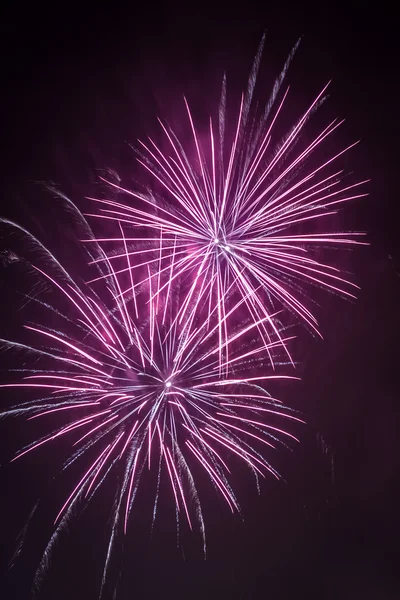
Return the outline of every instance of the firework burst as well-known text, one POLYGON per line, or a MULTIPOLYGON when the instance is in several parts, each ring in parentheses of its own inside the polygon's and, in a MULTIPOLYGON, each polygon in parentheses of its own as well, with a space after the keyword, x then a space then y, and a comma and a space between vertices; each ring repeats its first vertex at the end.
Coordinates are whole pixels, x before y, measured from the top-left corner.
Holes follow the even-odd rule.
MULTIPOLYGON (((142 193, 108 182, 113 189, 127 197, 126 203, 109 199, 93 199, 101 206, 95 217, 114 221, 143 232, 147 241, 157 238, 154 243, 128 253, 133 261, 121 270, 135 270, 144 265, 157 263, 160 244, 165 252, 165 261, 158 271, 150 274, 157 286, 154 295, 171 288, 177 280, 184 278, 188 282, 179 313, 181 320, 192 307, 193 296, 200 302, 207 299, 210 312, 218 311, 220 344, 228 338, 229 324, 226 318, 234 297, 241 308, 257 325, 259 335, 267 348, 274 339, 282 340, 276 314, 283 306, 293 312, 314 332, 319 333, 317 320, 297 291, 307 283, 353 298, 357 286, 342 275, 338 269, 315 258, 313 250, 317 245, 346 246, 360 243, 357 233, 329 232, 329 219, 343 203, 366 195, 358 190, 365 181, 348 184, 343 181, 343 172, 337 165, 338 160, 356 144, 346 147, 319 162, 310 159, 343 123, 335 119, 304 145, 302 137, 306 123, 322 102, 328 86, 324 87, 282 140, 277 140, 275 130, 289 98, 289 88, 280 92, 294 48, 263 112, 253 110, 253 94, 263 46, 263 41, 254 63, 246 93, 242 94, 233 136, 228 136, 232 129, 226 125, 226 82, 224 78, 218 120, 210 118, 208 136, 200 137, 188 103, 185 98, 186 120, 193 144, 183 144, 170 126, 159 120, 166 142, 164 150, 150 138, 139 145, 139 163, 154 179, 161 192, 142 193)), ((122 296, 141 284, 141 276, 135 275, 135 283, 120 292, 122 296)), ((121 225, 122 236, 103 240, 123 243, 127 241, 121 225)), ((109 254, 109 260, 117 260, 120 254, 109 254)), ((135 240, 141 237, 136 230, 135 240)))
MULTIPOLYGON (((7 222, 27 237, 36 257, 25 263, 51 294, 52 302, 36 296, 34 302, 40 306, 41 323, 27 323, 23 326, 32 337, 32 344, 2 340, 3 346, 32 355, 32 368, 24 367, 24 378, 16 383, 2 384, 2 388, 26 388, 36 395, 34 399, 12 407, 2 415, 23 415, 30 421, 51 420, 61 414, 65 424, 19 451, 13 460, 22 458, 41 446, 50 445, 60 438, 67 438, 72 451, 63 466, 63 471, 78 461, 84 465, 81 475, 55 517, 55 532, 44 555, 48 552, 75 507, 91 499, 113 468, 123 472, 118 493, 110 543, 110 550, 118 529, 126 533, 130 513, 144 469, 154 470, 157 481, 153 510, 153 521, 156 515, 161 478, 165 477, 170 483, 178 520, 181 514, 191 529, 195 524, 205 537, 204 521, 192 467, 197 464, 203 468, 217 492, 223 497, 232 512, 239 511, 239 503, 229 482, 230 468, 225 454, 242 460, 252 471, 256 479, 269 475, 280 478, 266 456, 277 444, 296 441, 296 437, 285 429, 284 421, 301 421, 265 390, 269 379, 287 378, 270 373, 263 343, 258 342, 257 323, 250 321, 231 333, 223 343, 222 355, 229 346, 229 360, 221 365, 221 345, 218 334, 219 320, 211 313, 203 320, 199 320, 193 307, 185 313, 185 319, 178 319, 180 294, 178 285, 165 303, 166 294, 153 294, 150 276, 138 295, 121 295, 121 282, 109 260, 98 262, 94 257, 105 256, 100 244, 94 243, 87 261, 95 263, 97 272, 108 277, 102 283, 102 293, 70 274, 52 252, 25 229, 7 222)), ((70 204, 85 231, 90 234, 90 230, 82 215, 70 204)), ((13 253, 15 265, 21 261, 13 253)))

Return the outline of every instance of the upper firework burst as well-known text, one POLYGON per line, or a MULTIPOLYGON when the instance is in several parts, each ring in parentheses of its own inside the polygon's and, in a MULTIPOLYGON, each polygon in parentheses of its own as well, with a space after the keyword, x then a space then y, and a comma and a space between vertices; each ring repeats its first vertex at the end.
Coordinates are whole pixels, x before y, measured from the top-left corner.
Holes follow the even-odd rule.
MULTIPOLYGON (((227 318, 234 306, 253 320, 266 347, 274 340, 282 340, 275 314, 284 307, 296 314, 312 329, 318 333, 318 321, 296 291, 298 282, 316 285, 352 298, 357 286, 342 276, 337 268, 318 260, 313 252, 316 245, 356 245, 358 233, 330 232, 329 218, 343 202, 366 195, 358 189, 365 181, 345 184, 336 160, 356 144, 318 158, 319 148, 341 124, 336 118, 305 143, 303 139, 304 128, 309 118, 322 102, 327 86, 323 88, 282 140, 277 140, 275 131, 289 97, 281 88, 293 51, 274 87, 271 96, 261 116, 253 107, 253 93, 262 51, 262 43, 255 60, 246 91, 242 95, 234 128, 226 122, 226 82, 224 78, 218 120, 210 118, 207 136, 197 131, 188 102, 185 98, 186 121, 192 142, 185 146, 171 128, 160 120, 166 143, 165 151, 151 139, 141 143, 139 162, 154 178, 162 192, 145 194, 110 183, 115 188, 126 195, 126 204, 109 199, 93 199, 101 204, 99 217, 120 222, 122 235, 108 240, 126 244, 127 240, 121 224, 133 226, 145 233, 142 240, 153 240, 146 246, 129 250, 128 263, 122 270, 135 271, 132 282, 120 295, 129 294, 144 280, 136 269, 140 266, 159 264, 157 252, 163 252, 164 261, 160 267, 144 277, 153 279, 156 295, 184 277, 186 289, 180 308, 181 317, 187 312, 192 300, 218 315, 221 342, 227 338, 230 322, 227 318)), ((137 230, 130 239, 138 241, 137 230)), ((109 259, 114 260, 121 256, 114 253, 109 259)))

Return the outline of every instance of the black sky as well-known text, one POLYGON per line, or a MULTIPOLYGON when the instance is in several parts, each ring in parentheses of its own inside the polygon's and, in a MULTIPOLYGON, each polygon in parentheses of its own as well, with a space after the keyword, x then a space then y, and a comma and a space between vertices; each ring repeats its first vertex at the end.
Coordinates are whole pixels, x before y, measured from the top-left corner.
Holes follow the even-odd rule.
MULTIPOLYGON (((206 499, 209 556, 204 562, 195 541, 185 538, 184 552, 177 550, 167 518, 154 538, 148 537, 147 526, 137 519, 137 533, 126 544, 118 600, 167 598, 237 600, 257 598, 284 600, 291 598, 389 600, 400 597, 398 538, 399 409, 398 352, 400 281, 400 247, 397 216, 398 184, 399 96, 396 18, 384 4, 366 8, 364 3, 336 6, 284 5, 279 7, 248 1, 234 8, 215 4, 162 5, 78 9, 66 3, 48 8, 15 6, 7 8, 1 20, 1 109, 3 141, 1 215, 15 218, 44 213, 43 193, 34 182, 53 181, 77 202, 94 188, 98 172, 107 167, 128 170, 134 161, 128 144, 154 126, 156 114, 180 116, 176 105, 184 92, 201 108, 213 108, 224 69, 235 93, 242 88, 263 31, 267 31, 263 64, 265 85, 272 81, 298 37, 304 36, 288 78, 301 101, 319 90, 327 80, 333 79, 328 115, 346 117, 343 141, 362 139, 349 164, 362 178, 371 177, 370 197, 349 207, 342 217, 344 226, 367 231, 371 247, 356 252, 349 264, 363 290, 355 303, 327 297, 318 314, 325 340, 304 339, 297 350, 303 382, 290 390, 290 402, 305 413, 310 424, 300 448, 276 458, 287 484, 266 483, 259 497, 246 475, 237 475, 245 522, 231 518, 215 499, 206 499)), ((14 436, 20 435, 16 424, 1 423, 0 509, 1 571, 0 598, 28 600, 30 581, 38 554, 49 533, 45 510, 60 498, 52 490, 37 524, 29 552, 7 573, 15 537, 42 489, 51 490, 47 473, 55 473, 56 457, 44 457, 30 463, 6 466, 14 436)), ((107 490, 96 507, 90 509, 63 540, 39 600, 96 599, 107 535, 107 490)), ((1 322, 12 310, 7 295, 3 295, 1 322)))

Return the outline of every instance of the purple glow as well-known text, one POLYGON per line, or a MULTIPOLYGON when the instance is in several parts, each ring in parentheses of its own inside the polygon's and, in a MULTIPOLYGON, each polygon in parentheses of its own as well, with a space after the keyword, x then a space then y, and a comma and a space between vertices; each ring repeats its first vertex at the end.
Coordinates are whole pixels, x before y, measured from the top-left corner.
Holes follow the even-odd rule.
POLYGON ((128 533, 133 506, 144 472, 158 482, 152 502, 153 523, 157 514, 161 480, 167 481, 178 523, 201 533, 205 545, 205 526, 195 475, 199 465, 233 514, 241 509, 230 482, 231 470, 238 459, 248 466, 256 481, 269 476, 281 479, 266 454, 280 446, 300 440, 280 423, 294 427, 305 422, 266 390, 269 385, 300 378, 285 373, 293 364, 289 346, 293 336, 283 332, 286 308, 320 335, 317 320, 294 286, 310 283, 353 299, 358 288, 335 267, 315 259, 313 249, 318 243, 340 247, 361 244, 359 232, 329 232, 329 219, 343 203, 366 195, 358 190, 365 181, 345 185, 338 161, 355 143, 319 161, 319 150, 342 123, 334 120, 302 146, 304 127, 322 100, 328 86, 323 88, 282 140, 275 140, 275 131, 289 100, 289 87, 282 94, 277 84, 264 115, 252 111, 254 81, 250 80, 248 90, 241 97, 232 131, 226 126, 224 101, 219 108, 219 122, 210 118, 206 141, 201 138, 188 103, 184 100, 190 140, 186 147, 163 121, 159 121, 169 149, 164 151, 150 138, 141 144, 140 163, 163 192, 146 194, 107 182, 111 189, 126 196, 126 203, 92 197, 100 210, 92 216, 119 230, 108 237, 95 236, 81 212, 70 202, 79 231, 86 231, 81 248, 87 269, 95 273, 88 283, 62 265, 53 252, 21 226, 2 220, 28 240, 27 263, 51 292, 51 302, 38 296, 42 322, 23 325, 31 344, 1 339, 4 346, 32 356, 21 380, 0 385, 2 389, 27 389, 28 399, 1 414, 23 416, 34 425, 42 420, 49 423, 49 433, 20 450, 12 460, 22 458, 44 445, 51 447, 60 437, 70 443, 71 453, 61 470, 77 462, 82 470, 54 518, 54 541, 77 507, 90 501, 111 472, 118 472, 109 553, 115 541, 115 532, 128 533), (51 420, 63 417, 65 423, 51 432, 51 420), (110 252, 108 242, 119 245, 110 252))

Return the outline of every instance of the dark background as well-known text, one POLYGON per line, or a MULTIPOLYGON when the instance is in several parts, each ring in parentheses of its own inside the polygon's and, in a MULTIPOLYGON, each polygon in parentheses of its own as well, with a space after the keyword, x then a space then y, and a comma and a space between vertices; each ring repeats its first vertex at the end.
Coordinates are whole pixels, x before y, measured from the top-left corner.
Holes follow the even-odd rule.
MULTIPOLYGON (((61 3, 50 8, 16 6, 7 9, 1 20, 1 109, 3 141, 1 215, 15 218, 44 213, 46 204, 37 181, 53 181, 77 202, 95 188, 98 174, 106 168, 127 170, 135 168, 129 143, 153 128, 157 113, 179 119, 183 91, 199 110, 213 110, 224 68, 234 93, 241 90, 263 31, 268 31, 260 85, 270 86, 299 35, 304 37, 288 77, 300 101, 317 92, 327 80, 333 79, 328 114, 347 118, 341 141, 363 140, 348 161, 361 178, 370 177, 370 196, 343 211, 343 225, 368 232, 370 246, 352 254, 349 265, 362 289, 357 303, 327 297, 318 313, 324 340, 304 339, 296 352, 303 381, 290 391, 290 403, 305 412, 309 425, 294 453, 281 452, 276 463, 287 483, 266 482, 259 497, 249 477, 239 471, 236 482, 245 522, 231 516, 211 493, 204 492, 208 545, 207 561, 202 560, 199 540, 183 533, 183 550, 177 550, 173 535, 173 514, 167 511, 152 538, 140 516, 146 497, 139 502, 136 528, 126 543, 118 600, 157 598, 279 599, 298 598, 390 600, 400 597, 400 577, 398 573, 398 471, 400 467, 397 352, 399 331, 400 251, 397 214, 398 186, 399 103, 396 17, 383 2, 368 9, 367 4, 272 6, 248 1, 235 7, 200 3, 122 8, 115 4, 84 10, 61 3)), ((56 468, 58 457, 41 454, 38 459, 8 466, 8 457, 18 442, 19 426, 5 421, 1 425, 1 565, 4 578, 0 586, 0 599, 30 599, 30 581, 50 528, 45 510, 53 511, 59 499, 46 474, 56 468), (6 571, 17 534, 42 490, 47 496, 40 518, 34 523, 30 544, 11 570, 6 571)), ((38 598, 89 600, 97 597, 106 547, 111 490, 106 490, 58 545, 49 575, 38 598)), ((6 295, 2 294, 2 324, 12 313, 6 295)))

